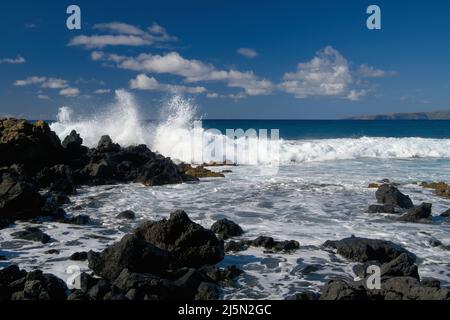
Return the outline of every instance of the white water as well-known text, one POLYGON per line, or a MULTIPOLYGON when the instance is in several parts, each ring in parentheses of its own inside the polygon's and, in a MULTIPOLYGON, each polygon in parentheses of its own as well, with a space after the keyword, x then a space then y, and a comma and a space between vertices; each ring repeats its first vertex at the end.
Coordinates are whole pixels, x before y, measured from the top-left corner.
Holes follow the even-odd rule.
POLYGON ((194 163, 229 160, 241 164, 280 164, 338 160, 368 158, 393 159, 420 158, 450 158, 450 139, 400 138, 375 138, 371 137, 336 139, 302 140, 271 140, 269 135, 268 140, 255 138, 246 138, 233 139, 212 130, 205 130, 198 125, 202 124, 196 116, 196 108, 191 102, 179 96, 175 96, 162 106, 158 123, 144 122, 137 104, 132 94, 120 89, 116 93, 116 102, 102 112, 84 117, 76 117, 70 108, 64 107, 60 109, 57 122, 50 125, 62 140, 74 129, 84 138, 84 144, 90 147, 95 147, 101 136, 107 134, 116 142, 124 146, 146 143, 151 149, 171 158, 194 163), (239 157, 235 157, 229 150, 234 150, 239 157), (214 146, 217 153, 211 152, 214 146))

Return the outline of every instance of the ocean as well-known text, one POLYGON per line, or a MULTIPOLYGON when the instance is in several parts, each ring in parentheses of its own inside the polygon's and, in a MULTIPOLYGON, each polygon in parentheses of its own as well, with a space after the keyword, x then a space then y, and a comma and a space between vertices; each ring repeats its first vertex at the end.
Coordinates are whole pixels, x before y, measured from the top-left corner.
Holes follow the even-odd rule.
MULTIPOLYGON (((450 252, 442 247, 433 247, 429 242, 435 238, 450 246, 450 222, 438 215, 450 208, 450 200, 438 197, 429 189, 419 186, 422 181, 450 181, 450 121, 332 121, 280 120, 202 120, 202 140, 196 140, 193 127, 199 123, 193 105, 179 97, 174 98, 162 109, 166 115, 159 121, 148 122, 143 120, 131 94, 119 91, 116 104, 94 115, 82 118, 69 108, 61 109, 58 120, 50 125, 62 139, 74 129, 79 132, 88 146, 95 146, 101 135, 107 134, 122 145, 145 143, 153 150, 178 161, 189 161, 196 152, 204 153, 214 138, 220 137, 225 145, 233 142, 217 132, 211 133, 207 129, 217 129, 223 133, 228 129, 279 129, 280 139, 272 142, 277 152, 267 152, 258 146, 245 145, 241 150, 258 156, 256 162, 244 162, 237 166, 213 167, 214 171, 231 170, 224 178, 207 178, 198 183, 153 187, 132 184, 82 188, 65 209, 70 214, 87 214, 95 220, 96 224, 77 228, 54 222, 44 222, 45 232, 58 241, 50 245, 61 252, 57 259, 44 253, 49 247, 12 240, 10 234, 28 224, 23 222, 0 233, 1 250, 10 250, 16 253, 12 260, 29 269, 37 266, 64 279, 69 277, 67 270, 75 265, 87 271, 87 263, 70 261, 69 256, 76 251, 101 250, 121 237, 142 221, 163 218, 176 209, 184 209, 195 222, 209 228, 216 219, 226 217, 241 225, 245 232, 243 238, 252 239, 262 235, 271 236, 278 240, 296 240, 300 242, 301 250, 288 254, 265 253, 262 248, 253 248, 239 253, 227 255, 221 265, 236 265, 245 271, 235 286, 222 290, 223 299, 284 299, 296 293, 307 290, 319 292, 321 287, 331 278, 351 279, 355 276, 352 269, 355 264, 321 249, 320 245, 327 240, 336 240, 353 235, 394 241, 417 255, 420 276, 439 278, 444 286, 450 286, 450 252), (398 184, 398 188, 416 203, 429 202, 433 204, 433 222, 426 224, 397 222, 392 215, 366 213, 367 206, 376 202, 374 189, 368 188, 369 183, 377 182, 385 178, 398 184), (116 215, 123 210, 133 210, 137 215, 137 221, 131 222, 115 219, 116 215)), ((234 143, 241 144, 247 143, 242 140, 234 143)))

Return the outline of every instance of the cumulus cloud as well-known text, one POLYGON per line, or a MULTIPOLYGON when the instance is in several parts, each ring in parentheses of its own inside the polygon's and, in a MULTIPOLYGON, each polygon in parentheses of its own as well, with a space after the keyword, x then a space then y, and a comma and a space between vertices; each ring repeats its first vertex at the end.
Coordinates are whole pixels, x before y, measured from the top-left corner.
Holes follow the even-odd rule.
POLYGON ((293 94, 298 98, 305 98, 311 96, 336 96, 345 93, 348 89, 349 85, 354 81, 347 61, 340 53, 331 46, 328 46, 323 49, 318 51, 315 57, 310 61, 303 63, 299 63, 295 72, 284 74, 283 81, 279 86, 281 90, 293 94))
POLYGON ((168 92, 181 93, 186 93, 197 94, 207 92, 206 88, 199 86, 195 87, 191 87, 179 85, 165 84, 159 82, 153 77, 149 77, 145 74, 140 74, 134 79, 130 80, 130 88, 139 90, 156 91, 168 92))
POLYGON ((59 91, 59 95, 67 97, 75 97, 79 95, 80 94, 80 90, 77 88, 68 87, 59 91))
POLYGON ((58 89, 66 88, 68 86, 67 81, 67 80, 55 78, 50 78, 43 82, 43 83, 41 87, 43 88, 58 89))
POLYGON ((99 31, 106 33, 107 34, 82 35, 72 38, 68 45, 71 46, 83 46, 88 49, 101 49, 107 46, 144 46, 167 42, 176 41, 177 37, 170 36, 164 28, 155 23, 151 26, 144 30, 138 27, 128 24, 120 22, 111 22, 109 23, 103 23, 94 25, 93 29, 99 31))
POLYGON ((239 48, 237 51, 238 54, 248 58, 254 58, 258 56, 258 54, 254 49, 248 48, 239 48))
POLYGON ((26 59, 19 55, 15 58, 0 58, 0 64, 22 64, 26 63, 26 59))

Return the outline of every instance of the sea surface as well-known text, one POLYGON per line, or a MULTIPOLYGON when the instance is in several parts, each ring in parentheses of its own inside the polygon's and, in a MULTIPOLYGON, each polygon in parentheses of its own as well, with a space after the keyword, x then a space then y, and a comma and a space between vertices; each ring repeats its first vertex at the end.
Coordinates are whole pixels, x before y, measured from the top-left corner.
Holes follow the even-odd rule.
MULTIPOLYGON (((307 290, 318 291, 331 278, 351 279, 355 276, 352 271, 354 264, 341 257, 320 249, 320 245, 327 240, 335 240, 353 235, 394 241, 417 255, 420 276, 439 278, 444 286, 450 286, 450 251, 430 245, 430 240, 437 239, 450 246, 450 221, 440 217, 440 213, 450 208, 450 200, 438 197, 431 190, 422 188, 419 183, 423 181, 450 181, 450 121, 392 121, 202 120, 202 130, 208 143, 218 132, 211 134, 207 129, 217 129, 223 133, 228 129, 279 129, 280 140, 275 141, 276 153, 246 146, 242 150, 259 155, 256 163, 241 163, 237 166, 211 168, 216 171, 231 170, 224 178, 207 178, 198 183, 151 187, 134 184, 81 188, 65 209, 70 215, 86 214, 94 218, 95 224, 88 226, 73 226, 43 221, 40 227, 57 241, 44 245, 11 239, 10 234, 30 224, 26 221, 0 232, 0 250, 14 262, 29 269, 40 268, 66 279, 72 276, 66 271, 76 265, 87 271, 87 264, 71 261, 67 258, 76 251, 100 250, 117 240, 141 222, 150 219, 162 219, 175 209, 184 209, 194 221, 208 228, 215 220, 226 217, 241 225, 246 232, 241 238, 252 239, 262 235, 271 236, 278 240, 296 240, 300 242, 301 249, 291 254, 270 254, 259 248, 227 255, 221 265, 236 265, 245 271, 234 287, 224 289, 221 296, 225 299, 284 299, 298 292, 307 290), (376 202, 374 189, 368 188, 369 183, 377 182, 385 178, 399 184, 399 189, 410 196, 414 203, 431 202, 433 206, 433 220, 430 224, 403 223, 396 221, 396 216, 366 213, 367 206, 376 202), (123 210, 134 210, 138 219, 132 223, 115 218, 123 210), (44 254, 51 248, 61 250, 59 255, 44 254)), ((145 143, 152 149, 179 161, 191 161, 193 152, 205 151, 206 145, 193 138, 186 139, 192 132, 194 123, 198 123, 193 106, 180 98, 169 102, 165 109, 169 115, 161 121, 142 121, 139 109, 130 93, 118 92, 117 104, 94 116, 79 117, 69 109, 61 109, 58 120, 50 125, 62 139, 75 128, 85 140, 86 145, 93 147, 102 134, 108 134, 122 145, 145 143)), ((233 143, 221 135, 225 144, 233 143)))

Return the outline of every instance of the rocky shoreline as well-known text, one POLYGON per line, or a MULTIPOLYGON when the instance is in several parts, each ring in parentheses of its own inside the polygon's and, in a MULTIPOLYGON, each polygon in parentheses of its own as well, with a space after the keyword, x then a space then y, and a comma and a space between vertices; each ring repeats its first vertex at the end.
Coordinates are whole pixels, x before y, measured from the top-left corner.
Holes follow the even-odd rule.
MULTIPOLYGON (((169 218, 158 221, 146 221, 100 252, 75 252, 70 259, 74 261, 87 261, 91 272, 80 273, 77 289, 68 289, 67 284, 53 275, 37 270, 26 272, 13 264, 0 270, 0 300, 203 300, 220 299, 220 289, 234 285, 243 271, 234 266, 222 268, 217 266, 228 253, 245 251, 250 247, 262 248, 266 253, 294 254, 303 245, 295 240, 278 241, 268 235, 246 240, 245 230, 231 220, 220 219, 207 229, 192 221, 184 211, 178 210, 171 213, 169 218)), ((177 164, 170 159, 151 151, 144 145, 123 148, 106 136, 101 138, 96 148, 91 149, 84 147, 82 138, 74 131, 61 142, 44 121, 39 121, 34 124, 15 119, 0 119, 0 229, 7 228, 16 221, 29 221, 43 216, 53 221, 80 226, 90 223, 90 216, 68 215, 62 207, 81 186, 90 186, 129 183, 139 183, 145 186, 198 182, 199 178, 224 176, 207 169, 211 164, 194 167, 187 164, 177 164)), ((320 292, 305 291, 291 296, 295 300, 450 300, 450 292, 435 279, 421 278, 416 264, 418 257, 399 245, 389 241, 350 236, 344 239, 326 241, 320 249, 358 264, 353 268, 357 278, 354 282, 338 279, 329 281, 320 292), (367 271, 369 266, 379 266, 381 273, 381 289, 368 288, 370 275, 367 271)), ((416 205, 392 183, 384 181, 376 185, 376 203, 367 208, 368 214, 386 214, 403 223, 430 223, 432 204, 426 203, 416 205)), ((11 237, 47 244, 53 240, 38 227, 28 227, 23 230, 13 233, 11 237)), ((124 210, 116 218, 134 220, 134 212, 124 210)), ((448 247, 436 240, 435 246, 448 247)), ((442 185, 430 185, 436 189, 442 190, 442 185)))

